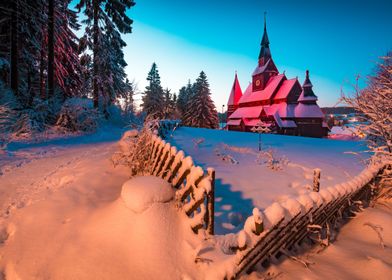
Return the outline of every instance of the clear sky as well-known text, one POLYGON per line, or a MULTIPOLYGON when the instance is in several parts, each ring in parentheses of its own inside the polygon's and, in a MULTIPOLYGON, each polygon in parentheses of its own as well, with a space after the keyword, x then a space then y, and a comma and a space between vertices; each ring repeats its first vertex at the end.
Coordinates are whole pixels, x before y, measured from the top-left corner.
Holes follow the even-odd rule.
POLYGON ((392 49, 392 0, 347 0, 327 0, 323 1, 307 0, 252 1, 248 0, 200 0, 196 1, 180 0, 136 0, 136 5, 128 13, 134 21, 133 33, 123 36, 128 45, 125 49, 128 76, 138 84, 139 91, 145 90, 147 74, 153 62, 157 63, 163 86, 178 92, 179 88, 187 83, 188 79, 195 80, 201 70, 205 70, 211 86, 212 97, 219 111, 227 101, 236 69, 243 91, 251 79, 251 74, 256 66, 263 29, 263 13, 267 11, 267 26, 272 56, 280 72, 286 71, 288 78, 298 77, 302 85, 306 69, 310 69, 310 76, 321 106, 334 105, 340 95, 340 88, 348 81, 354 82, 356 74, 365 76, 370 74, 378 57, 392 49))

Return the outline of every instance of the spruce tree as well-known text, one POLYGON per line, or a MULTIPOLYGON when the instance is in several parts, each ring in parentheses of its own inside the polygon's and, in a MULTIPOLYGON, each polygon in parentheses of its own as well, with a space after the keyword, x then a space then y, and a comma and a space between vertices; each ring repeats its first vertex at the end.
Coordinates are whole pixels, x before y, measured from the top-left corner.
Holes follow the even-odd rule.
POLYGON ((184 85, 179 91, 179 92, 176 104, 178 110, 180 114, 184 114, 186 109, 187 98, 186 93, 186 88, 184 85))
POLYGON ((186 124, 187 120, 190 118, 190 114, 193 112, 192 105, 190 102, 194 96, 195 92, 195 83, 193 84, 192 85, 189 79, 188 82, 188 83, 185 89, 185 98, 184 96, 185 103, 183 111, 181 115, 181 119, 184 124, 186 124))
POLYGON ((51 93, 54 89, 55 84, 64 96, 74 96, 80 87, 81 81, 79 70, 80 65, 78 49, 79 40, 73 32, 79 28, 77 21, 77 14, 69 9, 70 0, 62 1, 28 0, 6 0, 0 3, 0 16, 6 20, 0 22, 0 56, 2 56, 1 50, 4 50, 4 54, 12 53, 11 63, 13 67, 14 77, 12 81, 14 90, 23 108, 31 108, 36 97, 46 98, 46 85, 51 93), (12 14, 3 13, 7 7, 16 8, 16 18, 12 18, 12 14), (12 42, 11 36, 13 40, 15 35, 18 42, 12 42), (17 26, 10 25, 12 21, 17 26), (50 18, 48 15, 50 7, 50 18), (48 84, 46 79, 50 80, 48 84))
POLYGON ((164 95, 164 118, 166 119, 170 119, 172 115, 173 111, 172 100, 172 95, 170 89, 166 88, 163 93, 164 95))
POLYGON ((193 95, 189 99, 187 105, 187 111, 183 121, 185 125, 189 126, 205 128, 218 128, 219 121, 217 111, 215 106, 211 98, 210 93, 209 85, 206 74, 202 71, 196 81, 193 87, 193 95))
POLYGON ((42 0, 2 0, 0 4, 0 57, 9 61, 10 66, 9 85, 7 80, 5 84, 10 86, 22 107, 29 107, 30 93, 32 93, 34 81, 37 75, 36 67, 39 50, 41 34, 41 25, 45 23, 45 16, 42 12, 45 2, 42 0))
POLYGON ((79 39, 75 34, 75 30, 79 30, 80 26, 77 20, 77 13, 69 8, 69 4, 71 0, 65 1, 55 1, 55 27, 54 32, 56 44, 54 50, 55 59, 54 60, 54 65, 55 85, 58 86, 62 93, 61 99, 64 100, 67 98, 74 96, 80 96, 80 89, 83 83, 83 71, 79 55, 79 39))
POLYGON ((143 102, 142 107, 143 107, 143 111, 147 113, 147 116, 150 116, 154 118, 162 119, 164 116, 164 95, 163 90, 161 84, 160 78, 156 63, 154 62, 152 65, 151 69, 148 74, 147 81, 149 81, 149 85, 146 87, 143 98, 142 97, 143 102))
POLYGON ((94 107, 97 108, 102 97, 104 107, 112 102, 114 94, 119 91, 115 86, 125 82, 124 68, 126 64, 123 58, 122 48, 126 45, 121 39, 120 33, 131 33, 132 30, 131 25, 133 21, 126 15, 126 11, 136 4, 133 0, 81 0, 77 6, 80 11, 84 7, 84 12, 87 18, 84 22, 87 26, 83 40, 87 42, 86 46, 93 52, 92 67, 92 86, 94 107))

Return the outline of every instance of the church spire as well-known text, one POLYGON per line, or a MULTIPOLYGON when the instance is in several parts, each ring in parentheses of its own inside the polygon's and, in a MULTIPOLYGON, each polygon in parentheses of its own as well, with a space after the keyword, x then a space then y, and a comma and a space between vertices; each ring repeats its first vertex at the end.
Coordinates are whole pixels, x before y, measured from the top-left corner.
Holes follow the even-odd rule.
POLYGON ((310 80, 309 75, 309 70, 306 70, 306 75, 305 80, 302 86, 302 92, 298 100, 299 102, 306 103, 314 103, 317 101, 317 97, 314 93, 312 89, 313 86, 310 80))
POLYGON ((261 43, 261 48, 259 56, 259 66, 262 66, 266 64, 268 60, 269 59, 271 58, 271 54, 269 46, 269 42, 266 25, 266 12, 264 12, 264 31, 261 43))

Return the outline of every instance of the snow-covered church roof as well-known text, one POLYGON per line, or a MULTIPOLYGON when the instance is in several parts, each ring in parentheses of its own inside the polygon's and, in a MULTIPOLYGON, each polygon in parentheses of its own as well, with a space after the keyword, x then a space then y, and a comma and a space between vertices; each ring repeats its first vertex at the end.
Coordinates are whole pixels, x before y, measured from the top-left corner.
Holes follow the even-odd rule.
POLYGON ((238 80, 237 73, 235 75, 235 79, 233 85, 230 95, 228 103, 228 105, 231 105, 238 104, 239 101, 242 96, 242 91, 238 80))

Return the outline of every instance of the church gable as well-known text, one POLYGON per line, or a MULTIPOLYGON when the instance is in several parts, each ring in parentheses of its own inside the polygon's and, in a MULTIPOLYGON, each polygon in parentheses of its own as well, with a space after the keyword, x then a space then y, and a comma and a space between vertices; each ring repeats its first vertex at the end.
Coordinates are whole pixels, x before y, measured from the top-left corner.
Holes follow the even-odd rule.
POLYGON ((287 101, 288 103, 292 103, 297 102, 302 90, 302 88, 297 79, 296 78, 296 82, 295 82, 293 87, 288 96, 287 101))

